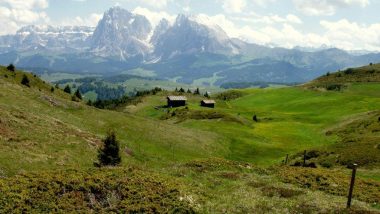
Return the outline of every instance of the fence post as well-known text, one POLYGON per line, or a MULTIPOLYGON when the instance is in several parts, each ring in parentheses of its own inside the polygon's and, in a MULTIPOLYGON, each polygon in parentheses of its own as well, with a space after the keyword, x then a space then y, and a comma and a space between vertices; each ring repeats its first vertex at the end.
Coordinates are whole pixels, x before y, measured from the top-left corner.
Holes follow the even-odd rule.
POLYGON ((351 206, 352 197, 353 193, 354 186, 356 173, 357 168, 357 164, 353 164, 352 169, 352 173, 350 187, 349 191, 347 204, 347 208, 350 208, 351 206))
POLYGON ((306 150, 304 150, 303 161, 303 165, 305 168, 306 164, 306 150))

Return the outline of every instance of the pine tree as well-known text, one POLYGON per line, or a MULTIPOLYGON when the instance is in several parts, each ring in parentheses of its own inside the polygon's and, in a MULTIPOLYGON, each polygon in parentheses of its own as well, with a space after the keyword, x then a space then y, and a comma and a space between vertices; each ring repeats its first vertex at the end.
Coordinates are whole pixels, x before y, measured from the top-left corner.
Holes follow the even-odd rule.
POLYGON ((52 85, 51 90, 52 94, 55 90, 55 89, 52 85))
POLYGON ((79 90, 80 89, 77 89, 74 95, 79 99, 82 100, 82 96, 79 90))
POLYGON ((200 95, 200 91, 198 87, 194 92, 195 95, 200 95))
POLYGON ((22 80, 21 79, 21 84, 26 86, 29 87, 30 87, 30 82, 27 76, 24 74, 22 80))
POLYGON ((178 92, 178 88, 176 86, 175 91, 176 92, 178 92))
POLYGON ((193 92, 189 89, 188 88, 187 93, 191 94, 193 92))
POLYGON ((117 165, 121 163, 120 148, 119 142, 117 141, 115 133, 113 131, 109 131, 105 139, 103 147, 98 151, 98 156, 99 164, 102 166, 106 166, 110 165, 113 166, 117 165))
POLYGON ((7 70, 13 72, 15 72, 16 69, 14 65, 12 64, 11 64, 7 66, 7 70))
POLYGON ((179 90, 180 93, 184 93, 186 91, 181 87, 179 90))
POLYGON ((64 93, 65 92, 69 94, 71 94, 71 89, 69 85, 66 85, 64 89, 64 93))

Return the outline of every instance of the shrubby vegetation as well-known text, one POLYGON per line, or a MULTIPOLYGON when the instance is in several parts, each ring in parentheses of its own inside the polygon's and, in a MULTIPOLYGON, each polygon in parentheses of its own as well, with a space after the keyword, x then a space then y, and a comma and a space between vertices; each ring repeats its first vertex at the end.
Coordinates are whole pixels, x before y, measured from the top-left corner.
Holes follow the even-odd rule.
POLYGON ((87 83, 82 83, 78 88, 81 93, 84 94, 88 92, 93 91, 97 94, 97 99, 100 100, 105 100, 118 99, 124 96, 125 92, 124 88, 121 86, 116 87, 111 87, 107 86, 104 82, 85 82, 87 83))
POLYGON ((231 90, 229 91, 223 92, 218 94, 217 97, 217 99, 229 101, 227 100, 233 100, 243 96, 244 95, 243 92, 235 90, 231 90))
POLYGON ((112 109, 114 110, 120 107, 125 106, 129 104, 131 104, 135 105, 141 102, 141 98, 144 96, 149 95, 154 95, 157 93, 162 91, 162 89, 157 87, 151 90, 137 91, 135 95, 130 97, 131 96, 124 95, 120 98, 106 100, 102 100, 98 99, 97 101, 93 102, 89 101, 88 104, 97 108, 104 109, 112 109))
POLYGON ((286 83, 268 82, 226 82, 228 83, 224 83, 219 87, 226 89, 242 89, 249 88, 253 87, 266 88, 270 86, 270 84, 277 85, 282 85, 293 86, 298 84, 300 83, 286 83))
POLYGON ((66 85, 64 89, 64 92, 70 94, 71 94, 71 89, 69 85, 66 85))
POLYGON ((194 213, 193 209, 187 201, 180 200, 181 194, 178 185, 154 174, 146 173, 134 168, 125 168, 107 169, 99 169, 86 171, 82 170, 52 171, 21 174, 17 176, 0 180, 0 213, 169 213, 194 213))
POLYGON ((74 94, 75 97, 81 100, 82 100, 82 96, 79 90, 78 88, 74 94))
POLYGON ((30 87, 30 81, 28 77, 24 74, 21 81, 21 84, 26 86, 29 87, 30 87))
POLYGON ((15 72, 16 69, 14 65, 12 64, 11 64, 7 66, 7 70, 13 72, 15 72))
POLYGON ((107 134, 106 138, 104 140, 102 147, 99 149, 98 154, 98 159, 99 163, 97 163, 98 165, 103 166, 115 166, 121 163, 120 148, 120 144, 116 138, 116 135, 114 131, 109 131, 107 134))

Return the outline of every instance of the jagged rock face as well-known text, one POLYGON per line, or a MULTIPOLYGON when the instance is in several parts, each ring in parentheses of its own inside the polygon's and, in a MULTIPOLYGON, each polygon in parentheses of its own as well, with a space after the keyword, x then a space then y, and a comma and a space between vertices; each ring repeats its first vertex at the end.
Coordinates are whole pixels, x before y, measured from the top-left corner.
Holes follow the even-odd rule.
POLYGON ((91 46, 93 51, 103 56, 120 56, 120 58, 126 58, 130 56, 148 54, 151 48, 149 44, 149 37, 152 31, 152 27, 149 21, 144 16, 133 14, 126 10, 116 7, 107 11, 102 19, 99 23, 91 39, 91 46))
POLYGON ((96 28, 88 27, 63 27, 41 26, 29 26, 21 28, 15 35, 4 36, 0 36, 0 51, 4 50, 5 52, 10 50, 23 51, 56 51, 73 53, 78 51, 83 52, 89 52, 99 56, 116 58, 124 61, 131 57, 140 56, 147 60, 169 58, 183 54, 193 54, 205 52, 230 55, 239 53, 240 49, 227 35, 218 25, 214 24, 204 16, 191 16, 179 15, 174 24, 170 24, 168 20, 163 19, 153 31, 152 26, 145 16, 134 14, 119 7, 114 7, 105 12, 103 17, 99 22, 96 28))
POLYGON ((183 15, 179 15, 176 19, 175 23, 155 40, 155 54, 163 57, 164 58, 170 58, 182 54, 188 54, 204 52, 226 54, 237 54, 238 51, 228 36, 219 26, 212 23, 204 17, 195 16, 191 17, 183 15))
POLYGON ((36 26, 33 25, 24 27, 17 31, 15 35, 11 35, 5 36, 0 37, 0 46, 5 46, 12 50, 22 51, 26 51, 42 49, 47 50, 58 50, 62 51, 75 50, 81 50, 88 46, 88 38, 92 35, 94 28, 90 27, 82 27, 78 26, 72 27, 63 27, 41 26, 36 26))
POLYGON ((162 19, 158 25, 156 27, 154 31, 153 35, 151 39, 151 44, 156 45, 162 35, 166 33, 169 28, 171 27, 169 21, 166 19, 162 19))

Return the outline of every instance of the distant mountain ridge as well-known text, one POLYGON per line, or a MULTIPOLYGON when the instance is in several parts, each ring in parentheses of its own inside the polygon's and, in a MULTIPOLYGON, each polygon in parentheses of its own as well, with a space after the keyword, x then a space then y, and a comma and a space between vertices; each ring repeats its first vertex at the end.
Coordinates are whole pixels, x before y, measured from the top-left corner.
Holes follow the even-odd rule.
POLYGON ((18 51, 22 52, 29 51, 42 50, 63 51, 68 52, 74 50, 80 51, 84 47, 88 46, 88 39, 92 36, 94 29, 93 27, 75 26, 56 27, 50 26, 26 26, 17 31, 15 35, 1 36, 0 39, 0 47, 3 49, 7 49, 11 51, 18 51))
POLYGON ((219 85, 227 82, 246 81, 291 82, 302 82, 310 80, 328 71, 360 66, 375 62, 380 62, 380 53, 352 53, 334 48, 310 50, 306 48, 297 47, 293 49, 275 48, 249 43, 236 38, 230 38, 226 32, 218 25, 209 20, 207 16, 203 15, 196 16, 179 14, 173 24, 164 19, 154 28, 145 16, 132 13, 119 7, 113 7, 106 11, 96 27, 64 27, 42 26, 27 26, 22 28, 14 35, 0 36, 0 64, 14 63, 19 66, 26 68, 44 68, 51 70, 84 73, 115 74, 133 69, 144 69, 155 73, 157 77, 170 79, 191 84, 197 82, 202 84, 219 85))

